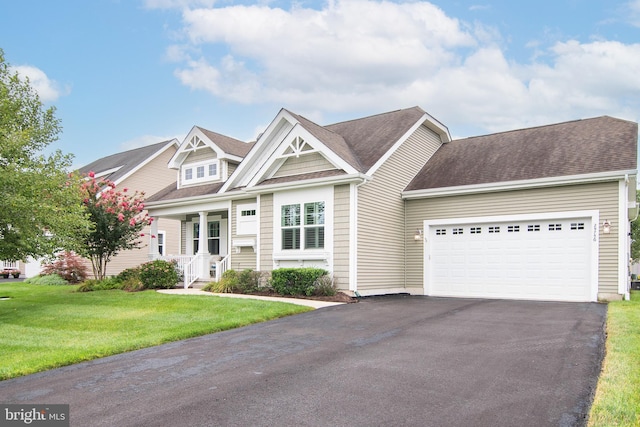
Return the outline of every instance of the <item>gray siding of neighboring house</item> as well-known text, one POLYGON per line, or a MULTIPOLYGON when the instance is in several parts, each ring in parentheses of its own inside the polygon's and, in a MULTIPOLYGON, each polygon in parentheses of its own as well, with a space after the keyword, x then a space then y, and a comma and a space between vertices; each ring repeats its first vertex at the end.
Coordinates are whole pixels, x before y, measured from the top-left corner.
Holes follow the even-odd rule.
POLYGON ((260 268, 261 271, 271 271, 273 268, 273 194, 262 194, 259 199, 259 227, 260 237, 259 246, 260 268))
MULTIPOLYGON (((231 256, 231 268, 235 270, 240 271, 247 269, 251 269, 255 270, 257 267, 257 254, 252 247, 241 247, 240 253, 236 253, 235 248, 231 247, 229 249, 231 256)), ((239 238, 256 238, 256 235, 247 235, 237 236, 237 206, 243 204, 256 203, 256 198, 251 199, 238 200, 232 202, 231 213, 231 231, 232 235, 231 240, 239 238)))
POLYGON ((348 290, 349 286, 349 266, 350 244, 350 199, 351 185, 340 185, 334 187, 334 234, 333 238, 334 242, 333 255, 333 275, 339 289, 348 290))
MULTIPOLYGON (((168 149, 130 176, 119 183, 116 189, 120 191, 127 187, 129 195, 136 191, 144 191, 147 197, 163 189, 175 181, 175 172, 167 168, 167 164, 176 151, 173 147, 168 149)), ((149 251, 150 227, 146 226, 142 231, 145 236, 140 239, 142 243, 140 248, 124 251, 112 258, 107 267, 107 275, 116 275, 124 269, 135 267, 150 260, 149 251)), ((165 219, 159 219, 158 224, 158 230, 165 231, 166 243, 164 252, 174 254, 178 252, 180 231, 180 221, 165 219)), ((87 259, 87 264, 91 272, 91 264, 87 259)))
POLYGON ((358 188, 357 237, 357 290, 374 292, 379 290, 404 287, 404 256, 405 248, 404 203, 401 194, 410 181, 441 145, 440 137, 434 132, 424 126, 420 126, 390 157, 374 174, 373 180, 358 188))
POLYGON ((407 201, 407 220, 404 234, 407 247, 407 288, 412 288, 417 291, 423 288, 424 255, 422 242, 416 242, 413 237, 416 229, 422 229, 424 220, 452 218, 493 216, 585 210, 599 210, 601 220, 615 218, 610 235, 600 233, 598 287, 598 293, 618 294, 618 246, 617 231, 621 220, 618 216, 618 182, 609 182, 500 192, 424 199, 407 201))
POLYGON ((305 173, 336 169, 336 167, 323 156, 319 153, 302 154, 298 157, 289 157, 272 177, 279 177, 295 175, 305 173))

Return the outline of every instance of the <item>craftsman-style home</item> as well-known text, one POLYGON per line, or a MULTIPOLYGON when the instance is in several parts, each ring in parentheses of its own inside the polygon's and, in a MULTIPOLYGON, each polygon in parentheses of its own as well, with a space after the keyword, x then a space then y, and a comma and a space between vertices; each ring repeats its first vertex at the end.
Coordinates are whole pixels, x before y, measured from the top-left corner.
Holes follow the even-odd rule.
MULTIPOLYGON (((415 107, 323 126, 283 108, 255 142, 247 143, 194 126, 167 165, 175 171, 176 181, 146 200, 150 216, 181 222, 179 253, 163 255, 178 260, 185 274, 185 286, 218 277, 226 269, 267 271, 281 267, 314 266, 329 270, 342 290, 363 295, 403 293, 458 297, 580 301, 592 301, 629 296, 629 223, 638 214, 635 203, 638 124, 605 116, 452 141, 448 128, 420 108, 415 107)), ((160 257, 158 246, 151 241, 150 256, 160 257)))

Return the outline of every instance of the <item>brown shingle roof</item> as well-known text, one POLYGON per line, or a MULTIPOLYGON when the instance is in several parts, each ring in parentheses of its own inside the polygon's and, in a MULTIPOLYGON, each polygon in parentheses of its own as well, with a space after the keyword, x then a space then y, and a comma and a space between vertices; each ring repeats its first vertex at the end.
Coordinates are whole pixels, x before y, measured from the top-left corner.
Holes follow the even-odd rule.
POLYGON ((226 153, 241 157, 245 157, 252 147, 254 146, 255 142, 246 142, 235 139, 197 126, 196 127, 201 131, 214 143, 222 150, 226 153))
POLYGON ((118 153, 101 158, 90 163, 78 169, 78 173, 85 174, 92 171, 98 174, 109 170, 118 168, 117 170, 103 177, 115 182, 130 172, 159 151, 164 149, 171 141, 165 141, 158 143, 118 153))
POLYGON ((515 181, 636 169, 638 130, 637 123, 605 116, 594 118, 451 141, 440 148, 407 187, 407 191, 479 184, 515 181))
POLYGON ((426 113, 420 107, 413 107, 367 117, 325 126, 325 129, 329 130, 342 137, 362 167, 359 171, 366 172, 381 158, 385 155, 392 146, 426 113))
POLYGON ((201 196, 217 193, 224 183, 220 182, 209 184, 186 187, 178 189, 177 186, 177 182, 175 182, 156 193, 146 199, 147 203, 152 202, 165 201, 201 196))

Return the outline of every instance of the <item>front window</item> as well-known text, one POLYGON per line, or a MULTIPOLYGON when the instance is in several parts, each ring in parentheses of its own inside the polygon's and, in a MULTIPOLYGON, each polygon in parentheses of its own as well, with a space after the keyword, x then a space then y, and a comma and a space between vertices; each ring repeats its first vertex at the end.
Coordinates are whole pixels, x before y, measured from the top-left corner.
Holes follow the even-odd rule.
MULTIPOLYGON (((209 254, 214 255, 220 255, 220 221, 209 221, 207 224, 207 249, 209 254)), ((200 223, 193 223, 193 253, 196 254, 199 250, 199 239, 200 223)))
POLYGON ((210 160, 186 164, 181 167, 182 173, 183 182, 190 184, 215 180, 220 179, 219 168, 219 159, 212 159, 210 160))
POLYGON ((316 202, 314 203, 309 203, 305 204, 305 249, 318 249, 324 247, 324 202, 316 202))
POLYGON ((286 205, 282 206, 282 219, 281 223, 282 229, 282 249, 300 249, 300 204, 293 204, 291 205, 286 205))
POLYGON ((319 249, 324 248, 325 202, 315 202, 311 203, 283 205, 281 209, 282 250, 295 249, 301 249, 301 241, 304 241, 304 249, 319 249), (301 221, 301 209, 304 208, 304 221, 301 221))

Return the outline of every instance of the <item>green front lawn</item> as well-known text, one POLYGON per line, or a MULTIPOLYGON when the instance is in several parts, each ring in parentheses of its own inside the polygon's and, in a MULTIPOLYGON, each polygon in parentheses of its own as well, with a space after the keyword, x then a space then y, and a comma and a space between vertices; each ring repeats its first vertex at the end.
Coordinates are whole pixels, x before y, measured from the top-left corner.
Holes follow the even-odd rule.
POLYGON ((311 310, 307 307, 283 303, 244 299, 222 298, 211 296, 188 296, 160 294, 154 291, 131 293, 117 290, 80 293, 74 292, 77 286, 39 286, 16 282, 0 284, 0 298, 7 297, 11 299, 0 301, 0 380, 23 375, 106 356, 247 325, 311 310))
POLYGON ((609 302, 607 324, 607 334, 606 353, 593 404, 591 410, 588 425, 592 427, 631 426, 640 426, 640 291, 632 291, 630 301, 609 302))

